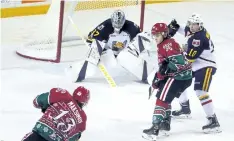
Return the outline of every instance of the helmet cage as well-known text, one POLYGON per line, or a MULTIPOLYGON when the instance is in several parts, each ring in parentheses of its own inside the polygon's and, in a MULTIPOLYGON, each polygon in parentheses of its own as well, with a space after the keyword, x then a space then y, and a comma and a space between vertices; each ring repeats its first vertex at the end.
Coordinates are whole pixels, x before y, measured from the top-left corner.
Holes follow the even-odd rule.
POLYGON ((115 29, 120 30, 123 26, 125 24, 125 20, 126 21, 124 12, 120 10, 116 10, 111 16, 112 27, 115 29))

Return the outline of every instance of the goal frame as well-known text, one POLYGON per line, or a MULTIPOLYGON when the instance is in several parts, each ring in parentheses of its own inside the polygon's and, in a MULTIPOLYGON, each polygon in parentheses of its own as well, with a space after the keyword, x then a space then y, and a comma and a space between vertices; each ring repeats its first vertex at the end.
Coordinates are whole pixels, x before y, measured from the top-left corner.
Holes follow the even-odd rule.
MULTIPOLYGON (((60 9, 59 20, 58 31, 58 35, 57 46, 56 59, 45 59, 37 57, 33 57, 31 56, 25 55, 17 51, 16 50, 16 54, 24 58, 35 60, 42 61, 57 63, 60 63, 61 59, 62 42, 63 28, 64 11, 65 4, 65 0, 61 0, 60 3, 60 9)), ((141 1, 140 6, 141 4, 140 9, 140 27, 141 31, 143 31, 144 23, 145 7, 145 0, 139 0, 141 1)))

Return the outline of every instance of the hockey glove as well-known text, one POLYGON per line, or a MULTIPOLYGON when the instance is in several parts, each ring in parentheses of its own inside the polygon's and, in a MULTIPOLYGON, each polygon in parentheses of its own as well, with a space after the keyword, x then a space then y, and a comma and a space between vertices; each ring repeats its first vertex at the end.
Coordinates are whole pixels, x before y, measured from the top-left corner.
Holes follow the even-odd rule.
POLYGON ((38 95, 33 101, 33 106, 36 108, 41 108, 37 101, 37 99, 38 95))
POLYGON ((168 26, 169 30, 169 36, 173 37, 179 29, 180 27, 180 26, 174 18, 168 26))
POLYGON ((152 86, 149 87, 149 98, 148 98, 149 100, 151 96, 155 89, 158 89, 162 80, 164 80, 165 76, 164 76, 158 72, 155 74, 155 76, 152 82, 152 86))
POLYGON ((166 75, 168 71, 168 67, 169 61, 170 60, 166 59, 160 64, 159 69, 159 71, 158 72, 162 75, 166 75))
POLYGON ((41 108, 41 112, 44 113, 45 113, 46 109, 47 108, 41 108))
POLYGON ((154 89, 158 89, 160 81, 164 80, 165 76, 163 75, 159 72, 157 72, 153 80, 152 85, 152 86, 154 89))

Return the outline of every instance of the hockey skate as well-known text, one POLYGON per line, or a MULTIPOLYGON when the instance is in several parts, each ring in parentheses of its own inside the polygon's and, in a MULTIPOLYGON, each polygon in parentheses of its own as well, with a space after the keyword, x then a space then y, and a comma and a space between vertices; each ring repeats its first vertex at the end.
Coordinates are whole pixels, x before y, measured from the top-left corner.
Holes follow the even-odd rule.
POLYGON ((190 108, 189 101, 187 101, 181 104, 179 105, 181 105, 181 109, 179 110, 172 111, 172 117, 176 119, 191 119, 192 117, 191 116, 191 112, 190 108))
POLYGON ((148 129, 144 129, 143 132, 142 137, 148 140, 152 141, 156 141, 157 137, 159 133, 159 128, 158 124, 153 124, 152 127, 151 127, 148 129))
POLYGON ((165 119, 160 123, 160 127, 159 129, 160 133, 159 131, 159 136, 169 136, 170 126, 171 121, 171 117, 169 117, 165 119))
POLYGON ((208 121, 208 125, 207 123, 206 125, 202 127, 203 132, 207 134, 212 133, 218 133, 222 132, 220 128, 220 125, 215 114, 213 116, 207 117, 208 121))
POLYGON ((169 136, 170 127, 171 117, 164 119, 163 121, 158 124, 153 124, 153 126, 151 128, 143 130, 143 134, 142 137, 148 140, 155 141, 156 141, 157 137, 160 136, 169 136))

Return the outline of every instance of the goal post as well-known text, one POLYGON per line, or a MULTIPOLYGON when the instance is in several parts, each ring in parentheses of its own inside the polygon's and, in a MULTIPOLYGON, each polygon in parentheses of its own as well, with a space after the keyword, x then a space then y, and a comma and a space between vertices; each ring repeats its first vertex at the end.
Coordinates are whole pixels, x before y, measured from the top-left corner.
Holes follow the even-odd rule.
POLYGON ((63 57, 70 57, 76 52, 81 56, 85 56, 87 48, 82 42, 80 36, 87 36, 90 31, 103 21, 108 18, 110 18, 111 13, 116 9, 122 9, 125 13, 127 15, 126 19, 132 20, 139 25, 141 29, 143 29, 144 21, 144 12, 145 2, 141 0, 112 0, 114 1, 106 0, 107 1, 99 0, 85 0, 51 0, 50 7, 46 15, 43 15, 40 20, 34 28, 32 33, 30 33, 30 38, 25 40, 19 47, 15 52, 22 57, 36 60, 53 62, 58 63, 63 60, 63 57), (77 26, 81 32, 79 36, 76 31, 72 26, 69 19, 70 16, 74 22, 77 26), (70 48, 74 48, 76 49, 69 52, 70 48), (130 19, 132 15, 134 18, 130 19))

